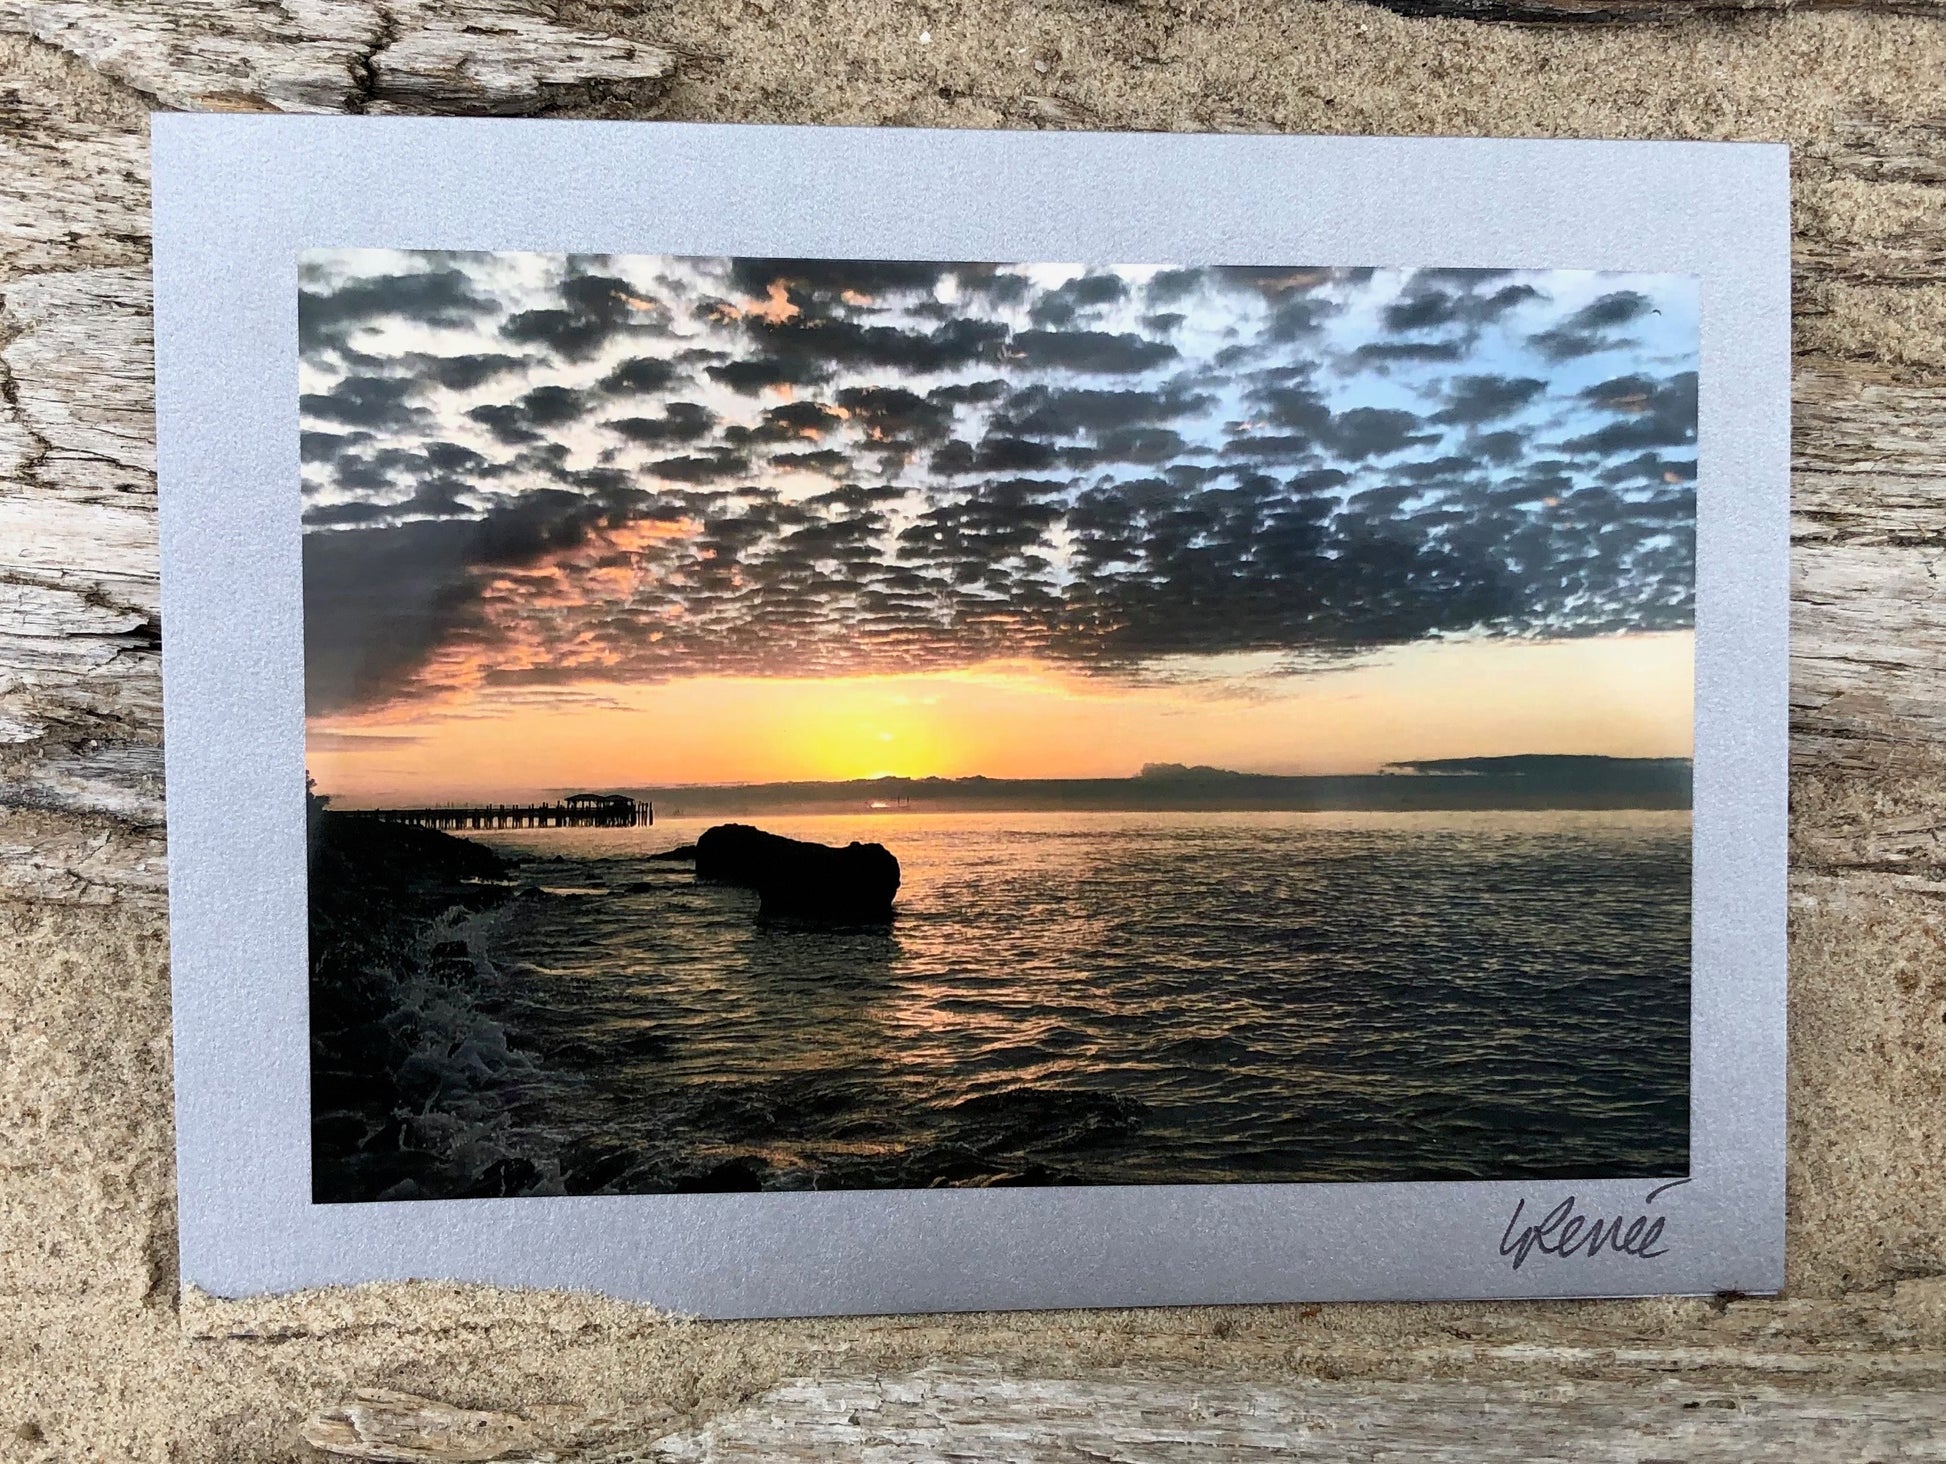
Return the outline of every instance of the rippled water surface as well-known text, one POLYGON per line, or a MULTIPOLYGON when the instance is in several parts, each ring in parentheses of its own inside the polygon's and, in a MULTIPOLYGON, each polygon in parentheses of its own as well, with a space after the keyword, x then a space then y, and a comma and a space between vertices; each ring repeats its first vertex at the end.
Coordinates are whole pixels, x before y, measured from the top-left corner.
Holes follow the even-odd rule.
POLYGON ((479 1144, 525 1155, 546 1189, 601 1193, 681 1189, 1666 1175, 1687 1169, 1690 819, 1671 813, 1311 814, 1029 814, 764 818, 773 831, 822 842, 883 841, 904 867, 896 919, 887 931, 829 932, 760 925, 751 892, 695 884, 688 868, 644 857, 696 837, 701 821, 624 830, 539 830, 490 837, 546 895, 514 902, 490 922, 478 1000, 517 1057, 489 1097, 499 1114, 479 1144))

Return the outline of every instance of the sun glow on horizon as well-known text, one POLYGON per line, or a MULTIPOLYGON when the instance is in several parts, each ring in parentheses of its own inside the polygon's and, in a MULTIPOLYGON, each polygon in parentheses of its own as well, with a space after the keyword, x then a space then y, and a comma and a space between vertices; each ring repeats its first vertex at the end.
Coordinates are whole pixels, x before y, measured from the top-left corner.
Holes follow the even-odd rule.
POLYGON ((1619 756, 1690 756, 1692 744, 1694 633, 1670 632, 1559 641, 1458 640, 1396 648, 1329 671, 1282 677, 1221 675, 1195 682, 1124 683, 1027 662, 994 663, 961 671, 826 679, 696 678, 645 685, 598 684, 458 693, 405 709, 312 719, 307 728, 307 762, 321 789, 347 803, 513 798, 553 789, 848 780, 890 777, 1094 778, 1131 776, 1146 762, 1177 762, 1272 773, 1366 773, 1389 761, 1518 753, 1600 753, 1619 756))

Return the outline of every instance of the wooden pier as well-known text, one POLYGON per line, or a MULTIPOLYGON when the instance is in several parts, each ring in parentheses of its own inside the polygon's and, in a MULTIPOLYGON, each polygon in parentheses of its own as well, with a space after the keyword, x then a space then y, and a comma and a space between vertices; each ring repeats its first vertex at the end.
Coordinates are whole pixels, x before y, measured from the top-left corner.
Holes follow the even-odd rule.
POLYGON ((654 823, 654 806, 624 795, 578 794, 555 803, 531 804, 445 805, 415 808, 340 810, 344 815, 403 823, 444 830, 470 830, 551 827, 626 827, 654 823))

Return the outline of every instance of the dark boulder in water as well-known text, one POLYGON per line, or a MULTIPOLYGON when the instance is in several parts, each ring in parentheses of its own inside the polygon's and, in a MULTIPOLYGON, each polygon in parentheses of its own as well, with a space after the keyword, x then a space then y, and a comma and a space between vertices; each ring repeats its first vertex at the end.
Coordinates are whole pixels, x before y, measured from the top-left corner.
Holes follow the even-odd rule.
POLYGON ((747 825, 727 824, 706 829, 695 844, 697 879, 754 888, 760 897, 760 915, 831 924, 868 924, 889 921, 900 880, 899 862, 883 845, 854 843, 841 848, 785 838, 747 825))
POLYGON ((697 845, 692 843, 648 855, 647 858, 652 861, 681 862, 693 862, 697 854, 697 845))

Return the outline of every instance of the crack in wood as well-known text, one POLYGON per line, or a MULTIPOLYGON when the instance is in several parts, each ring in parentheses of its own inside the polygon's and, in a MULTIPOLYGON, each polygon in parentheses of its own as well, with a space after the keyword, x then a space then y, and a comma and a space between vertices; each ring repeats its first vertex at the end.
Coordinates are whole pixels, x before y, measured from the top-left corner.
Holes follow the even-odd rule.
POLYGON ((378 5, 376 9, 377 25, 369 45, 349 63, 354 89, 347 101, 345 109, 355 115, 367 112, 379 90, 378 58, 399 40, 402 30, 398 18, 388 5, 378 5))
POLYGON ((25 34, 77 57, 162 106, 189 109, 306 112, 439 112, 482 115, 534 115, 608 96, 645 108, 660 95, 673 71, 672 55, 660 47, 579 30, 538 14, 513 0, 312 0, 300 7, 236 5, 227 0, 0 0, 0 30, 25 34))

